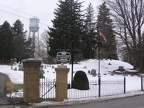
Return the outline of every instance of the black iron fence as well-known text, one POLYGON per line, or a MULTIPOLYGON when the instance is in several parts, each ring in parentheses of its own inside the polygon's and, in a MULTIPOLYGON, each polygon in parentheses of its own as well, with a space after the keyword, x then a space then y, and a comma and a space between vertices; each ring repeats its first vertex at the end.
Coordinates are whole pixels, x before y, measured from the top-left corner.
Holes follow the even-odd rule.
POLYGON ((55 80, 44 79, 40 79, 40 99, 43 100, 55 100, 55 80))
POLYGON ((103 81, 103 79, 100 84, 102 85, 99 87, 102 87, 98 90, 100 90, 99 93, 100 91, 100 96, 98 97, 103 96, 112 95, 125 93, 126 84, 125 83, 125 76, 124 79, 120 80, 109 80, 105 81, 107 80, 103 81))
MULTIPOLYGON (((98 97, 110 95, 119 94, 125 93, 125 78, 121 80, 101 80, 100 78, 100 83, 97 81, 99 80, 89 81, 89 89, 85 90, 81 89, 81 90, 73 88, 68 89, 68 98, 74 98, 72 99, 79 98, 85 98, 98 97)), ((40 82, 40 98, 43 100, 54 100, 55 98, 55 80, 41 79, 40 82)), ((76 85, 79 86, 83 86, 81 85, 76 85)))
MULTIPOLYGON (((98 97, 112 95, 125 93, 125 87, 126 89, 125 84, 125 76, 124 79, 120 80, 101 80, 101 77, 100 80, 96 81, 98 80, 94 81, 89 81, 89 89, 87 90, 80 90, 73 88, 69 89, 68 92, 68 98, 85 98, 98 97), (98 82, 99 81, 101 82, 98 82)), ((80 84, 79 86, 81 86, 80 84)))
MULTIPOLYGON (((101 77, 100 80, 89 81, 89 89, 85 90, 81 89, 81 90, 73 88, 68 89, 68 97, 69 99, 84 98, 92 98, 105 96, 112 95, 121 94, 126 93, 127 88, 126 87, 126 77, 122 78, 124 79, 118 80, 103 80, 101 77), (99 81, 101 82, 98 82, 99 81)), ((43 100, 55 100, 55 92, 56 88, 55 84, 55 80, 41 79, 40 82, 40 98, 43 100)), ((141 84, 140 90, 143 91, 144 91, 144 76, 139 77, 141 78, 141 82, 138 83, 142 83, 141 84)), ((81 86, 80 84, 79 86, 81 86)))
POLYGON ((77 85, 76 84, 77 88, 81 88, 80 89, 76 89, 74 88, 68 89, 68 98, 86 98, 90 97, 88 98, 93 97, 97 97, 98 95, 98 81, 97 80, 93 81, 89 81, 89 89, 85 90, 85 86, 83 90, 83 85, 77 85))

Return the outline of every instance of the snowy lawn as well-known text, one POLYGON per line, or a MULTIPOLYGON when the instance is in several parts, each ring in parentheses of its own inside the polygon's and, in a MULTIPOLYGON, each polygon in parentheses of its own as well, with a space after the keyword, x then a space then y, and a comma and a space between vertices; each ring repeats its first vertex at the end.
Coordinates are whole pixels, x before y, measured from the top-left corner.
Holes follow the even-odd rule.
MULTIPOLYGON (((125 79, 123 75, 111 75, 113 71, 118 69, 120 67, 118 66, 123 66, 126 71, 128 70, 132 70, 133 68, 133 66, 125 62, 120 61, 116 60, 101 60, 100 65, 100 67, 101 79, 107 81, 116 81, 125 79)), ((95 77, 88 73, 88 71, 90 71, 95 68, 98 74, 98 60, 94 59, 89 59, 91 60, 87 60, 79 62, 76 64, 74 64, 74 75, 76 71, 81 70, 85 72, 86 73, 89 80, 90 81, 97 81, 98 79, 98 77, 96 75, 95 77)), ((13 64, 13 66, 7 65, 0 65, 0 72, 7 74, 13 83, 18 84, 23 84, 23 71, 19 71, 18 68, 18 64, 13 64), (18 70, 13 70, 16 68, 18 70)), ((141 90, 141 78, 139 76, 133 75, 135 76, 129 75, 126 76, 126 92, 139 91, 141 90)), ((44 74, 45 78, 47 78, 51 80, 55 80, 56 78, 55 68, 59 65, 57 64, 54 65, 42 64, 43 65, 43 69, 45 73, 44 74)), ((71 64, 67 64, 69 63, 65 64, 70 70, 68 74, 68 82, 72 81, 71 80, 71 64)), ((22 90, 20 90, 18 94, 17 92, 17 96, 19 93, 22 97, 22 90)), ((69 99, 74 97, 69 95, 69 99)), ((105 92, 106 91, 102 91, 103 95, 105 92)), ((117 88, 118 87, 114 88, 117 89, 117 88)), ((93 92, 92 90, 91 92, 93 92)))

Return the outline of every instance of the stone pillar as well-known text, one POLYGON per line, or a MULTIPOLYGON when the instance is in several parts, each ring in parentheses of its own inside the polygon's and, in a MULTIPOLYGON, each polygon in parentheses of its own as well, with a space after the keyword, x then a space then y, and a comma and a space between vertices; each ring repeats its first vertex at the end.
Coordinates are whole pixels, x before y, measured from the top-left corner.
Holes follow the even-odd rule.
POLYGON ((62 68, 55 68, 56 74, 56 101, 59 102, 65 100, 63 99, 67 99, 67 89, 68 85, 67 80, 67 75, 69 71, 69 68, 64 68, 66 67, 62 68))
POLYGON ((41 60, 33 59, 33 58, 31 59, 27 59, 23 61, 24 71, 24 90, 23 88, 24 96, 23 94, 24 98, 24 101, 28 103, 32 103, 39 102, 39 86, 40 70, 41 60))

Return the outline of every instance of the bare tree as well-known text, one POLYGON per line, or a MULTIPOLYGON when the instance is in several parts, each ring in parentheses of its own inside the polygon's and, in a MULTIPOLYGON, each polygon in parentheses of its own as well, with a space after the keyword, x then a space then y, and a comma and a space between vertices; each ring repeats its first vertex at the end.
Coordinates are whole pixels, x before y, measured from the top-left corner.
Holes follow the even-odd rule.
POLYGON ((42 33, 41 38, 39 44, 40 44, 39 49, 40 57, 42 58, 46 58, 47 56, 48 50, 48 46, 49 36, 46 30, 42 33))
POLYGON ((126 49, 128 53, 129 59, 130 57, 130 61, 134 66, 134 68, 139 68, 139 71, 142 72, 143 70, 143 61, 142 61, 144 53, 143 48, 144 50, 142 35, 142 29, 144 26, 144 0, 107 0, 107 3, 110 7, 113 12, 112 12, 116 22, 116 33, 119 38, 123 43, 126 47, 126 49))

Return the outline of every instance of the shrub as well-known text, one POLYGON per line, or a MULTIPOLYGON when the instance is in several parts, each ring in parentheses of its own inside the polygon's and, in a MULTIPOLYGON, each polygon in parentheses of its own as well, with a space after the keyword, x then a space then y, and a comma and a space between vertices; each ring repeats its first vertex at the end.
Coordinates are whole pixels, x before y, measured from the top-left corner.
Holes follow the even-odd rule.
POLYGON ((81 90, 89 90, 89 83, 86 73, 82 71, 77 71, 74 77, 74 79, 72 87, 73 88, 81 90))

